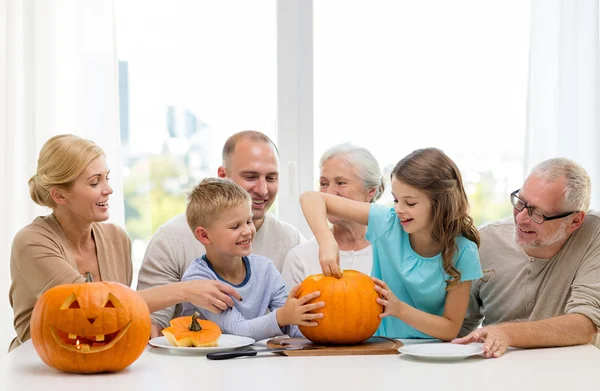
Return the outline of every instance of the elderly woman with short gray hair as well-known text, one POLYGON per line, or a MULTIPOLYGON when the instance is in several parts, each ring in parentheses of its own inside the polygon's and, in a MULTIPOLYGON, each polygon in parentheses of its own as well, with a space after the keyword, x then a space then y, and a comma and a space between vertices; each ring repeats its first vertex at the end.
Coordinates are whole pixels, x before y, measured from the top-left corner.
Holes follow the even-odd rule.
MULTIPOLYGON (((385 188, 380 167, 374 156, 365 148, 349 143, 344 143, 332 147, 325 152, 320 161, 320 176, 319 183, 320 191, 357 201, 370 202, 376 202, 381 196, 385 188)), ((328 216, 332 231, 340 250, 340 266, 342 270, 350 269, 357 270, 370 275, 372 266, 372 249, 370 244, 365 238, 366 226, 339 219, 333 216, 328 216)), ((301 282, 309 275, 323 273, 319 261, 319 246, 314 238, 294 247, 287 255, 283 264, 282 275, 289 288, 301 282)))

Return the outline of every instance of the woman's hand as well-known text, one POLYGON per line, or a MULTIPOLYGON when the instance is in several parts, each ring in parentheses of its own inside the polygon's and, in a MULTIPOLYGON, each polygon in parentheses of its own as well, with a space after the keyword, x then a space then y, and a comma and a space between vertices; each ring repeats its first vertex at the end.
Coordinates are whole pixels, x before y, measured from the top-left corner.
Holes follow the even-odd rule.
POLYGON ((389 316, 393 316, 399 318, 403 308, 406 304, 398 299, 384 281, 378 279, 374 277, 371 277, 375 283, 375 290, 380 294, 381 298, 376 299, 377 303, 378 303, 384 306, 384 312, 378 316, 382 318, 389 316))
POLYGON ((339 247, 332 234, 331 237, 324 242, 319 245, 319 259, 322 270, 325 276, 333 276, 337 278, 342 278, 342 273, 340 267, 339 247))
POLYGON ((185 300, 198 307, 206 309, 214 313, 218 313, 227 309, 233 307, 234 303, 232 297, 242 302, 242 297, 234 288, 229 285, 219 281, 209 280, 190 280, 181 283, 185 284, 185 300))
POLYGON ((296 325, 313 327, 319 325, 315 320, 323 318, 324 314, 320 313, 313 314, 309 312, 315 309, 321 308, 326 304, 322 301, 316 302, 317 303, 306 304, 307 302, 320 296, 320 292, 316 291, 305 295, 300 298, 296 298, 300 285, 296 285, 291 291, 284 306, 278 309, 276 315, 277 320, 280 327, 291 325, 296 325))

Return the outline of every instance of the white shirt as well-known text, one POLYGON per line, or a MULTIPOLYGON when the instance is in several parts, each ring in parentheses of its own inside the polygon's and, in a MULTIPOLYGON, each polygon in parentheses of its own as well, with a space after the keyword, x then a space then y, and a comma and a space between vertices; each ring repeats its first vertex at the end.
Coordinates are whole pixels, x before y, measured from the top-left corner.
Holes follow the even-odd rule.
MULTIPOLYGON (((319 249, 317 241, 313 238, 293 248, 286 256, 283 264, 282 275, 289 289, 303 281, 307 277, 314 274, 321 274, 322 270, 319 261, 319 249)), ((371 244, 363 249, 355 251, 344 251, 340 250, 340 265, 342 270, 356 270, 371 276, 372 263, 373 263, 371 244)))

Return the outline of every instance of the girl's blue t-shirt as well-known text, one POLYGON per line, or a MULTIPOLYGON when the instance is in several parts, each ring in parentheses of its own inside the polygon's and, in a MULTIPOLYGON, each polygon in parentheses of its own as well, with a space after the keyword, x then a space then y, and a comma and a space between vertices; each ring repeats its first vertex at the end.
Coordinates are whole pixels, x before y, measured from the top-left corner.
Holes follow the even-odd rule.
MULTIPOLYGON (((444 311, 446 295, 446 281, 451 278, 443 269, 441 254, 428 259, 415 253, 411 247, 408 234, 403 229, 393 208, 373 203, 370 207, 366 239, 370 241, 373 249, 373 262, 372 275, 386 282, 389 287, 398 299, 422 311, 441 316, 444 311)), ((461 281, 470 281, 483 277, 477 245, 473 242, 459 235, 456 239, 458 250, 455 254, 455 266, 461 273, 461 281)), ((388 316, 382 320, 381 324, 375 335, 397 338, 432 338, 393 316, 388 316)))

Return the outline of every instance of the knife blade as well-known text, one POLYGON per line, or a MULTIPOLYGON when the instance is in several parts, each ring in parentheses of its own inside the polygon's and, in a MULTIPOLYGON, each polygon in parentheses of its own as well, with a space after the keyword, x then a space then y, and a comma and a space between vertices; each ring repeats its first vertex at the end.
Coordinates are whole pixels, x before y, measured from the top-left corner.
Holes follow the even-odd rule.
POLYGON ((300 350, 308 348, 306 347, 299 346, 297 347, 271 348, 255 350, 255 349, 236 350, 230 351, 218 352, 210 353, 206 355, 207 359, 214 360, 221 360, 240 357, 249 357, 256 356, 260 353, 273 353, 294 350, 300 350))

